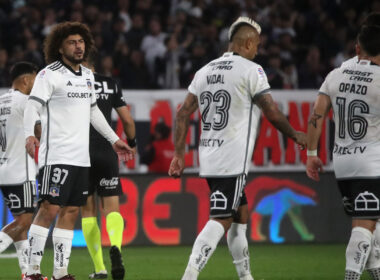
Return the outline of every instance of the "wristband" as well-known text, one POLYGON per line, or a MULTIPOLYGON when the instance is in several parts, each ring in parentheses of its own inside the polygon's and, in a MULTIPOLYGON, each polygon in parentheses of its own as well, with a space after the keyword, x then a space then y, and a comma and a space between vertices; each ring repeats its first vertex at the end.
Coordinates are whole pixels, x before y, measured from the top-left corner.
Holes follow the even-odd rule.
POLYGON ((318 155, 317 151, 318 153, 317 149, 313 150, 307 150, 307 156, 318 156, 318 155))
POLYGON ((136 147, 137 144, 136 137, 132 138, 134 139, 127 139, 127 141, 128 145, 132 148, 136 147))

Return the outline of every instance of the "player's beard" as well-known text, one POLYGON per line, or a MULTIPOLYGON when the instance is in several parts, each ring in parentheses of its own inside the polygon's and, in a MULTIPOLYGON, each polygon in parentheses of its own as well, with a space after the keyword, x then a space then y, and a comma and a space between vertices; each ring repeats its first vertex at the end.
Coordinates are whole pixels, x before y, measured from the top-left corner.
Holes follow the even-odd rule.
POLYGON ((80 57, 82 58, 77 59, 73 56, 71 56, 63 54, 63 57, 67 60, 74 64, 79 64, 83 62, 84 60, 84 56, 80 57))

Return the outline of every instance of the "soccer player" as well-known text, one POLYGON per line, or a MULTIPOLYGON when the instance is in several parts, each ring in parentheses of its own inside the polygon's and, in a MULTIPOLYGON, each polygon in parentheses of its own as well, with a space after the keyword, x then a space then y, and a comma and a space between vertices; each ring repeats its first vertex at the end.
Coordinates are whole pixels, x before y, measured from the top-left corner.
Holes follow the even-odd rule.
POLYGON ((321 132, 323 121, 330 108, 333 108, 335 127, 335 140, 333 152, 333 164, 338 186, 342 196, 342 201, 346 214, 352 217, 352 229, 350 239, 346 251, 346 257, 345 280, 359 280, 365 267, 374 279, 380 279, 380 272, 379 245, 374 232, 377 220, 380 216, 380 207, 379 203, 380 193, 379 185, 380 169, 379 159, 380 155, 380 101, 379 96, 380 78, 380 25, 373 25, 367 20, 361 28, 357 38, 356 50, 357 58, 349 60, 329 73, 320 89, 308 127, 307 140, 308 154, 306 172, 311 179, 319 181, 319 173, 322 169, 322 163, 318 156, 317 147, 321 132))
POLYGON ((49 227, 57 216, 53 234, 54 261, 53 280, 70 280, 76 278, 68 273, 68 267, 71 251, 74 225, 79 211, 79 207, 86 204, 88 192, 88 169, 90 165, 89 148, 89 136, 90 122, 112 145, 115 151, 119 153, 122 158, 129 159, 133 157, 133 151, 127 144, 120 140, 109 125, 97 106, 94 91, 94 77, 91 70, 81 65, 94 46, 93 39, 87 25, 75 22, 65 22, 56 25, 45 39, 44 45, 45 61, 50 64, 38 73, 26 107, 24 118, 24 126, 27 152, 34 157, 35 146, 39 146, 39 142, 33 135, 33 127, 36 119, 40 116, 42 130, 41 143, 39 151, 39 188, 40 194, 39 209, 30 228, 28 241, 30 246, 28 254, 29 258, 29 264, 26 279, 31 280, 42 279, 40 265, 49 231, 49 227))
MULTIPOLYGON (((86 205, 81 207, 82 219, 82 228, 89 252, 95 267, 95 272, 89 275, 90 279, 107 279, 107 272, 104 264, 101 243, 101 235, 97 220, 97 213, 95 191, 100 198, 102 212, 106 218, 106 227, 111 244, 110 255, 112 268, 111 272, 113 279, 123 279, 125 273, 121 253, 121 248, 124 225, 124 220, 120 214, 119 203, 119 198, 122 192, 119 176, 118 158, 107 141, 92 127, 90 129, 90 154, 91 164, 89 180, 89 194, 86 205)), ((122 122, 127 139, 128 144, 136 153, 135 123, 123 98, 121 89, 114 79, 94 72, 95 82, 95 92, 98 106, 106 118, 110 125, 112 108, 116 110, 122 122)), ((93 71, 93 57, 89 56, 92 58, 87 59, 87 64, 93 71)))
POLYGON ((5 226, 0 233, 0 253, 6 250, 10 244, 14 243, 16 250, 22 275, 26 273, 27 265, 27 257, 26 253, 28 248, 27 233, 32 222, 35 205, 36 190, 35 186, 36 168, 34 160, 26 153, 23 129, 23 122, 24 110, 36 76, 38 69, 36 65, 26 62, 17 62, 11 69, 10 74, 12 82, 12 88, 6 93, 0 96, 0 187, 7 205, 14 217, 14 221, 5 226))
POLYGON ((306 145, 306 137, 304 133, 295 131, 291 126, 284 115, 279 111, 270 94, 270 88, 264 71, 259 65, 251 61, 256 55, 260 39, 261 28, 256 22, 246 17, 240 17, 231 26, 229 30, 229 44, 228 51, 219 58, 210 62, 198 71, 190 85, 188 94, 176 117, 175 138, 175 154, 169 169, 169 175, 179 177, 184 169, 185 140, 188 128, 190 115, 199 107, 202 121, 202 129, 199 147, 200 171, 200 176, 206 178, 211 191, 210 202, 210 219, 198 236, 194 244, 187 267, 182 279, 187 280, 197 279, 199 273, 207 263, 222 236, 227 232, 227 243, 240 280, 247 280, 254 279, 251 275, 246 232, 249 214, 244 189, 249 166, 251 159, 261 110, 267 118, 276 128, 302 146, 306 145))

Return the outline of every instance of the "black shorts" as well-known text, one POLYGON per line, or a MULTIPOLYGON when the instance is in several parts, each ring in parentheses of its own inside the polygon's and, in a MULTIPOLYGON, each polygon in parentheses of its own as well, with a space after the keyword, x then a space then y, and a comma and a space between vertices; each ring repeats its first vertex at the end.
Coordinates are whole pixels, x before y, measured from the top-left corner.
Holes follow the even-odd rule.
POLYGON ((39 184, 39 202, 46 200, 52 204, 62 206, 81 206, 86 204, 88 193, 88 167, 84 167, 56 164, 58 165, 51 165, 45 166, 39 170, 38 180, 39 184))
POLYGON ((89 196, 97 192, 98 196, 104 197, 111 196, 120 196, 122 193, 122 189, 119 177, 119 173, 118 158, 116 153, 111 149, 103 150, 105 149, 100 149, 95 152, 91 152, 91 166, 89 174, 89 196))
POLYGON ((246 175, 240 175, 242 176, 227 178, 206 178, 211 192, 210 199, 210 218, 219 218, 233 217, 236 213, 239 207, 243 205, 247 204, 247 201, 244 189, 246 182, 246 175))
POLYGON ((380 207, 379 203, 380 193, 380 179, 351 179, 347 180, 338 180, 338 186, 341 192, 344 209, 347 215, 355 218, 370 219, 376 219, 380 218, 380 207))
POLYGON ((5 203, 10 210, 12 214, 16 216, 25 213, 34 213, 35 208, 37 203, 36 202, 36 186, 34 181, 28 181, 23 184, 11 186, 2 186, 1 188, 4 198, 5 203))

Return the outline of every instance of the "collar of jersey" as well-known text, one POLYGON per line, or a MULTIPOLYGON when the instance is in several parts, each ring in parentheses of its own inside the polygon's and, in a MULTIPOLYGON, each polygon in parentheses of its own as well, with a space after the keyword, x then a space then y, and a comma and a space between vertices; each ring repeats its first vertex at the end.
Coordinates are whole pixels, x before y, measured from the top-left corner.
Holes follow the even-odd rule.
POLYGON ((60 61, 62 64, 64 66, 75 75, 78 76, 82 76, 82 69, 80 64, 79 70, 78 72, 74 71, 71 67, 63 62, 63 60, 60 60, 60 61))

